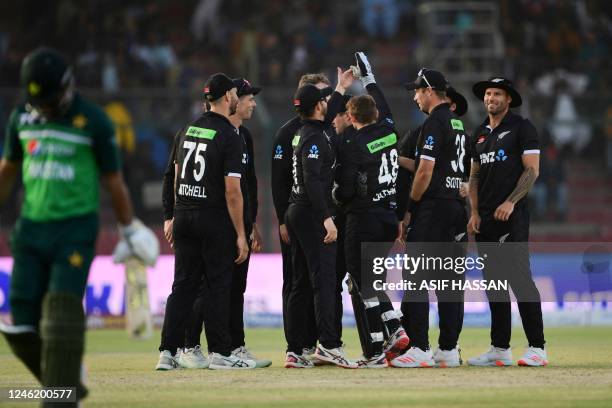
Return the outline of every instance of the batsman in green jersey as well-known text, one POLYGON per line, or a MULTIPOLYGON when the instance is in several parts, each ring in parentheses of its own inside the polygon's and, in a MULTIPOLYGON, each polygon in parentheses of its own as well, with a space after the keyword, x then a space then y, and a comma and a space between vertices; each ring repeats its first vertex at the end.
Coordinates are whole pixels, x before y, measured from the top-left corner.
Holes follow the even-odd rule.
POLYGON ((14 353, 45 387, 77 387, 77 399, 82 399, 88 392, 79 381, 84 344, 85 320, 82 302, 90 266, 93 260, 98 229, 99 181, 107 188, 122 234, 134 252, 141 251, 149 245, 150 230, 133 218, 131 202, 120 171, 120 162, 113 124, 100 108, 75 93, 72 70, 62 55, 53 49, 39 48, 27 55, 21 67, 21 81, 26 93, 26 103, 15 108, 8 122, 3 157, 0 163, 0 204, 6 200, 21 168, 24 190, 23 206, 10 240, 10 245, 14 259, 9 299, 14 323, 0 327, 14 353))

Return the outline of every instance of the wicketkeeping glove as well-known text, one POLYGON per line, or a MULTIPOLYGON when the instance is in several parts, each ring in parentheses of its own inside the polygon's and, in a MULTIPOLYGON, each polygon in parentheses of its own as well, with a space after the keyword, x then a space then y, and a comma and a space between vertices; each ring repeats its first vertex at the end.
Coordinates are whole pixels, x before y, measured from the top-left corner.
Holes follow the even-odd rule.
POLYGON ((129 254, 137 257, 150 266, 154 266, 160 251, 159 246, 159 242, 154 232, 143 224, 140 220, 134 219, 130 225, 126 226, 120 226, 119 228, 122 238, 119 242, 113 254, 114 260, 116 263, 124 261, 127 256, 125 256, 125 244, 129 249, 129 254))
POLYGON ((364 52, 356 52, 355 55, 357 65, 351 67, 354 76, 360 79, 364 87, 368 85, 376 82, 371 66, 367 57, 364 52))

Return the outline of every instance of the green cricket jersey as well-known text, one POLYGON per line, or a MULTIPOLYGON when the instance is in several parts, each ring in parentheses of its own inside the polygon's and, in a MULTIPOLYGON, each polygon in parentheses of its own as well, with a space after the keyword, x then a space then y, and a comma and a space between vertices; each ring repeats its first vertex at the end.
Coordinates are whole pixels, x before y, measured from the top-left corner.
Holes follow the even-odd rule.
POLYGON ((60 118, 48 122, 34 113, 27 112, 24 105, 19 106, 13 110, 8 123, 4 151, 4 158, 10 161, 21 161, 25 196, 21 215, 30 220, 43 222, 63 219, 96 212, 99 205, 99 174, 120 170, 119 152, 116 143, 114 126, 105 113, 95 105, 80 96, 76 95, 67 113, 60 118))

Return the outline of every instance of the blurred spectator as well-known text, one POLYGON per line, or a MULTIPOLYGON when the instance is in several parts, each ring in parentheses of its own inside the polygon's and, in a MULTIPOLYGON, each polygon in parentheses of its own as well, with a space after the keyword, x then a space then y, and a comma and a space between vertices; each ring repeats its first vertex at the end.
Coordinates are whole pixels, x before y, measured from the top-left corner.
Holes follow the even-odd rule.
POLYGON ((116 132, 116 138, 117 144, 122 152, 130 156, 134 153, 135 147, 135 134, 134 132, 132 116, 123 102, 116 100, 110 102, 104 106, 104 109, 115 126, 116 132))
POLYGON ((369 36, 376 38, 390 39, 396 35, 399 27, 400 14, 395 0, 362 0, 362 24, 369 36))
POLYGON ((142 64, 145 69, 145 74, 148 84, 161 85, 165 85, 168 83, 169 75, 173 73, 177 68, 177 62, 174 51, 171 45, 162 39, 160 34, 156 32, 148 32, 146 44, 135 43, 130 50, 132 55, 142 64))
POLYGON ((534 215, 536 219, 552 221, 561 221, 566 218, 568 206, 568 189, 566 179, 565 163, 562 150, 553 143, 549 132, 545 128, 541 135, 541 145, 540 168, 539 176, 533 188, 533 198, 535 206, 535 211, 534 215))
POLYGON ((200 0, 198 4, 195 8, 191 22, 191 30, 197 42, 201 42, 207 40, 216 45, 221 44, 222 40, 221 35, 224 33, 221 31, 220 16, 219 12, 220 10, 221 0, 200 0))
POLYGON ((236 33, 238 42, 238 51, 237 56, 235 59, 235 69, 238 76, 249 78, 259 83, 259 79, 260 67, 258 51, 258 35, 253 20, 246 26, 245 30, 236 33))
POLYGON ((262 84, 278 84, 283 82, 283 73, 282 71, 285 61, 282 47, 279 43, 279 38, 277 34, 273 33, 265 33, 263 36, 263 41, 260 50, 260 61, 262 61, 262 65, 263 71, 261 77, 262 84))
POLYGON ((114 56, 110 53, 104 53, 104 63, 102 69, 102 87, 105 93, 114 93, 118 91, 120 87, 119 75, 117 66, 115 63, 114 56))
POLYGON ((552 135, 554 142, 558 147, 562 148, 568 145, 572 146, 574 151, 580 153, 589 144, 591 137, 591 126, 585 121, 578 116, 573 98, 567 91, 567 87, 564 82, 560 82, 557 87, 556 104, 550 126, 550 131, 552 135))
POLYGON ((306 39, 304 33, 298 33, 294 35, 293 42, 293 48, 288 66, 288 78, 290 81, 297 77, 308 70, 309 62, 309 52, 306 43, 306 39))

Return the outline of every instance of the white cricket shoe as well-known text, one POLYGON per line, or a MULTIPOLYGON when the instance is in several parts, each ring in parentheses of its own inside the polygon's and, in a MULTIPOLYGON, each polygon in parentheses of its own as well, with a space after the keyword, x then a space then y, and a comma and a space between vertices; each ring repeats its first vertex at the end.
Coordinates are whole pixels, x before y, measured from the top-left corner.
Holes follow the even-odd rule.
POLYGON ((533 347, 528 347, 524 354, 518 361, 518 366, 529 366, 533 367, 538 366, 548 366, 547 354, 546 350, 541 348, 533 347))
POLYGON ((176 369, 179 365, 169 350, 163 350, 160 354, 158 362, 155 369, 157 370, 164 371, 176 369))
POLYGON ((381 368, 385 368, 389 367, 385 354, 381 353, 370 358, 369 359, 362 356, 362 358, 357 361, 358 368, 369 368, 367 369, 374 368, 372 369, 381 368))
POLYGON ((239 358, 244 359, 252 360, 256 362, 256 368, 263 368, 268 367, 272 364, 272 360, 263 360, 257 359, 255 355, 248 350, 245 346, 242 346, 237 348, 232 351, 232 355, 233 355, 239 358))
POLYGON ((287 368, 314 368, 314 364, 312 360, 303 354, 299 355, 293 352, 287 352, 284 367, 287 368))
POLYGON ((457 345, 454 349, 450 350, 442 350, 439 348, 436 349, 433 354, 433 358, 436 366, 441 368, 454 367, 459 367, 462 363, 461 355, 460 354, 460 350, 457 345))
POLYGON ((242 359, 231 354, 228 356, 224 356, 218 353, 210 353, 209 358, 210 361, 209 368, 214 370, 217 369, 252 369, 256 367, 256 363, 254 360, 246 359, 242 359))
POLYGON ((320 361, 324 361, 345 368, 357 368, 358 366, 356 362, 349 360, 346 356, 342 347, 335 348, 331 349, 326 348, 319 344, 314 354, 314 358, 320 361))
POLYGON ((411 347, 403 354, 395 358, 390 361, 390 365, 393 367, 402 368, 425 368, 434 367, 435 363, 433 359, 432 352, 431 350, 424 351, 417 347, 411 347))
POLYGON ((496 366, 501 367, 513 365, 511 348, 505 349, 491 346, 489 350, 479 356, 467 360, 468 365, 479 366, 496 366))
POLYGON ((185 348, 176 359, 179 366, 184 368, 197 369, 204 369, 208 368, 210 363, 208 359, 204 356, 201 349, 199 345, 192 348, 185 348))

